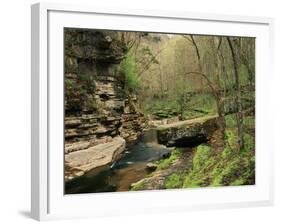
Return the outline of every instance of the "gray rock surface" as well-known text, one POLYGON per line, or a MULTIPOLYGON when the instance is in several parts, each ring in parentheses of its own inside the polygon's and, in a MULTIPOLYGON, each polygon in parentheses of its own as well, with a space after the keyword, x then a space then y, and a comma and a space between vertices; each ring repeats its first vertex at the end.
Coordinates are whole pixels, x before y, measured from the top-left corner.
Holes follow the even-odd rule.
POLYGON ((157 130, 157 134, 159 143, 164 144, 168 146, 187 147, 192 147, 201 143, 209 140, 212 135, 214 131, 221 128, 220 122, 221 124, 220 118, 216 115, 212 116, 209 116, 183 121, 176 122, 171 124, 162 125, 158 126, 157 130))
POLYGON ((125 56, 127 51, 126 47, 116 32, 67 28, 65 31, 65 64, 64 68, 65 74, 65 146, 64 150, 65 156, 66 166, 65 178, 70 179, 82 175, 89 170, 109 163, 117 158, 120 153, 124 150, 125 142, 134 142, 140 134, 142 129, 140 116, 128 104, 128 98, 135 100, 124 92, 124 77, 121 73, 120 68, 120 63, 125 56), (123 112, 126 106, 126 113, 123 112))
POLYGON ((86 172, 99 167, 103 166, 108 165, 115 161, 125 149, 126 144, 124 139, 120 137, 115 137, 109 142, 90 147, 86 149, 73 152, 69 153, 65 156, 65 164, 68 168, 66 178, 67 180, 77 176, 82 175, 86 172))

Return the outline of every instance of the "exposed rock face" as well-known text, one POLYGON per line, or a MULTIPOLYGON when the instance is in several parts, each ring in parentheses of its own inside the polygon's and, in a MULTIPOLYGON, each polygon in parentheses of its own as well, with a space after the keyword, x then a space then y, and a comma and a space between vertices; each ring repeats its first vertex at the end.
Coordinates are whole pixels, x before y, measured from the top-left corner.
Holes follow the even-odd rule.
POLYGON ((201 118, 189 120, 166 125, 162 125, 158 127, 157 131, 158 139, 159 143, 164 144, 169 146, 188 147, 193 147, 199 144, 207 141, 211 139, 211 137, 215 131, 221 128, 221 122, 219 116, 209 116, 201 118))
POLYGON ((106 117, 101 115, 91 114, 83 114, 79 116, 65 116, 65 154, 80 150, 86 149, 92 146, 105 143, 111 141, 114 136, 117 136, 118 132, 118 128, 121 126, 121 116, 111 117, 106 117))
POLYGON ((124 110, 124 100, 122 94, 122 77, 119 70, 119 65, 126 52, 126 49, 124 45, 118 38, 117 33, 113 32, 104 32, 88 30, 72 29, 65 29, 65 88, 66 92, 65 97, 65 106, 66 114, 97 113, 95 114, 109 115, 119 113, 124 110))
POLYGON ((66 179, 71 179, 75 177, 83 175, 86 172, 95 168, 110 164, 113 161, 119 158, 120 154, 124 151, 125 147, 125 140, 120 137, 115 137, 109 142, 90 147, 88 147, 84 150, 79 150, 65 155, 65 165, 69 168, 65 171, 69 173, 66 175, 66 179))
POLYGON ((65 173, 65 179, 81 175, 88 170, 114 161, 117 157, 125 148, 125 140, 131 141, 136 139, 140 132, 141 128, 139 116, 126 105, 128 98, 124 92, 124 82, 123 77, 120 72, 120 62, 125 56, 127 49, 116 32, 76 29, 67 28, 65 31, 65 154, 67 171, 65 173))
POLYGON ((134 144, 137 139, 141 136, 142 132, 142 131, 145 127, 146 123, 145 118, 141 115, 134 113, 124 113, 122 116, 122 126, 120 129, 120 136, 127 140, 126 141, 128 145, 134 144))

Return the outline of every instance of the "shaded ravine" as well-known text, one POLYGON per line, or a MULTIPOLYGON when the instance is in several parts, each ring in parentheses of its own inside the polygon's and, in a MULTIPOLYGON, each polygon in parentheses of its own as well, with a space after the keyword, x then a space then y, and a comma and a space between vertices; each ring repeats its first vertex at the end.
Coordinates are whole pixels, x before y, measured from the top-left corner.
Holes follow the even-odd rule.
POLYGON ((73 180, 65 183, 65 194, 82 193, 112 192, 117 191, 128 191, 131 184, 136 182, 146 177, 148 170, 146 169, 146 165, 148 162, 155 161, 168 157, 172 149, 159 144, 158 145, 157 138, 157 133, 155 129, 150 129, 143 132, 143 135, 137 143, 126 150, 118 161, 108 166, 103 167, 97 170, 90 171, 83 176, 73 180))

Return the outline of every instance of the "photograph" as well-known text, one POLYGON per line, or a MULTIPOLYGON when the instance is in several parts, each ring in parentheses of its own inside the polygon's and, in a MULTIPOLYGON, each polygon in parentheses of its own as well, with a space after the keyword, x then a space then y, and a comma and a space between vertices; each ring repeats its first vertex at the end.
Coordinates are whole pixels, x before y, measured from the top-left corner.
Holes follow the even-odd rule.
POLYGON ((107 30, 64 27, 64 115, 64 151, 61 150, 64 155, 64 194, 141 191, 255 185, 255 69, 256 37, 233 36, 180 33, 163 33, 139 31, 107 30))

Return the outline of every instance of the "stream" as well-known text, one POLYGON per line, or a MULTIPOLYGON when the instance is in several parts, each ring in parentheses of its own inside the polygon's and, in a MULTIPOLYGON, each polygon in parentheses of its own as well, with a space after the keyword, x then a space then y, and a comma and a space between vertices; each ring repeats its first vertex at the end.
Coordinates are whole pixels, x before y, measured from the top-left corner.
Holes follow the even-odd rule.
POLYGON ((146 166, 148 162, 156 161, 164 158, 168 156, 172 149, 159 144, 158 145, 157 139, 157 135, 156 130, 151 129, 144 131, 142 136, 138 142, 134 145, 126 149, 123 153, 121 158, 110 166, 106 166, 101 168, 90 171, 81 177, 74 180, 70 181, 65 184, 65 194, 82 193, 112 192, 117 191, 128 191, 131 184, 136 182, 146 177, 148 173, 146 166))

